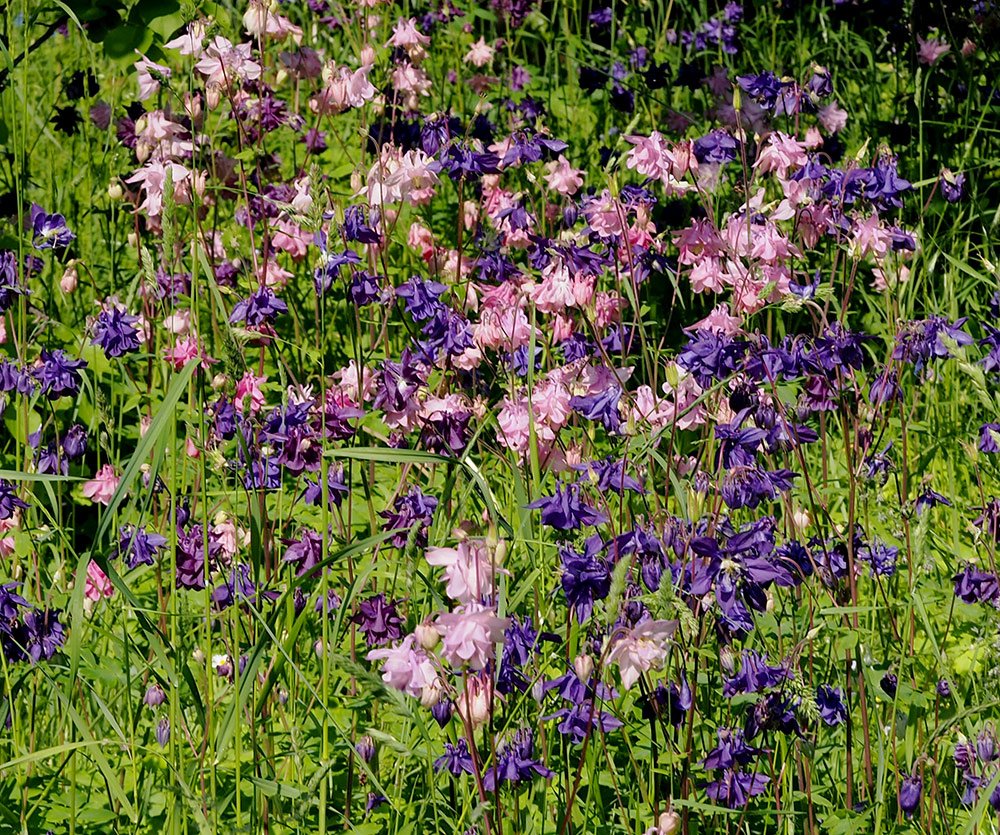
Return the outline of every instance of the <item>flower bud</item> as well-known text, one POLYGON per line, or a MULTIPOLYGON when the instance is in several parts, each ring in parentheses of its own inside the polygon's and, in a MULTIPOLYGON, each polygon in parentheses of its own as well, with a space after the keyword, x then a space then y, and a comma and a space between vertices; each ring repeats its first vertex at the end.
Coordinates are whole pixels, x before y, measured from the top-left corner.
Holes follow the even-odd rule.
POLYGON ((432 650, 440 641, 440 634, 432 624, 426 623, 421 623, 415 628, 414 633, 418 643, 426 650, 432 650))
POLYGON ((574 670, 577 676, 582 683, 586 683, 592 675, 594 668, 594 662, 591 656, 587 654, 581 654, 574 659, 573 664, 574 670))
POLYGON ((680 829, 681 823, 681 819, 677 812, 671 810, 660 814, 658 821, 658 835, 675 835, 680 829))

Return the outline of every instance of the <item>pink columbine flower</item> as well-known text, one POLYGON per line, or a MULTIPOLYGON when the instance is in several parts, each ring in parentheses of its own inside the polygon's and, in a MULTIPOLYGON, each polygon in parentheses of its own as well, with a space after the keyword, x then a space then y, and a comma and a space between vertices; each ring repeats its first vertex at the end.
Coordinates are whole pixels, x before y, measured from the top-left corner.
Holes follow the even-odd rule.
POLYGON ((248 370, 237 383, 235 390, 235 405, 238 411, 242 412, 248 408, 245 398, 249 397, 249 411, 257 412, 262 409, 266 401, 261 387, 267 380, 267 376, 257 376, 248 370))
POLYGON ((141 59, 134 64, 139 91, 138 100, 146 100, 156 93, 160 87, 160 81, 151 74, 154 72, 161 77, 169 78, 171 74, 170 68, 153 62, 143 55, 141 59))
POLYGON ((841 131, 846 126, 848 119, 848 113, 836 102, 832 102, 819 110, 817 116, 821 124, 826 131, 832 134, 841 131))
POLYGON ((484 38, 481 37, 477 42, 473 43, 463 60, 468 63, 478 68, 484 67, 492 61, 494 55, 494 51, 493 47, 487 44, 484 38))
POLYGON ((387 685, 421 699, 428 707, 435 703, 442 689, 436 667, 428 654, 417 642, 413 634, 406 636, 400 644, 395 647, 372 650, 366 655, 369 661, 382 661, 382 679, 387 685))
POLYGON ((291 35, 297 43, 301 41, 302 35, 302 29, 294 24, 288 19, 271 11, 269 0, 250 0, 250 4, 243 16, 243 25, 251 35, 261 38, 265 37, 280 40, 291 35))
POLYGON ((503 696, 494 693, 493 681, 490 675, 484 673, 466 677, 463 691, 455 701, 455 709, 461 719, 473 728, 479 728, 488 721, 492 704, 503 696))
POLYGON ((647 620, 626 632, 615 643, 608 655, 608 663, 618 663, 623 687, 629 690, 636 682, 642 673, 654 669, 660 669, 665 661, 670 642, 677 628, 677 621, 647 620))
POLYGON ((574 168, 561 153, 557 159, 546 163, 545 168, 546 172, 543 178, 550 189, 565 196, 571 196, 577 192, 583 183, 582 170, 574 168))
POLYGON ((427 562, 432 566, 445 568, 444 575, 446 583, 445 593, 452 599, 462 603, 475 603, 493 593, 494 576, 499 572, 489 546, 483 540, 467 540, 459 544, 457 548, 438 547, 429 549, 426 554, 427 562))
POLYGON ((196 70, 205 77, 206 86, 227 89, 244 81, 253 81, 260 77, 263 68, 251 58, 252 44, 248 43, 235 45, 222 36, 216 36, 204 51, 203 55, 195 66, 196 70))
POLYGON ((509 624, 509 619, 497 617, 492 609, 471 603, 454 611, 440 614, 434 624, 442 635, 441 655, 455 668, 467 667, 473 670, 483 670, 494 657, 495 645, 503 641, 504 631, 509 624))
POLYGON ((950 45, 944 38, 932 37, 925 40, 917 35, 918 49, 918 58, 919 62, 929 66, 933 65, 952 49, 950 45))
POLYGON ((109 598, 114 595, 114 588, 110 580, 107 576, 95 561, 91 560, 88 565, 84 594, 86 599, 92 602, 98 602, 102 597, 109 598))
POLYGON ((111 464, 104 464, 92 480, 86 481, 83 487, 83 495, 92 501, 106 506, 109 505, 120 480, 111 464))
POLYGON ((197 20, 190 23, 184 33, 164 44, 164 48, 176 50, 182 55, 193 55, 198 58, 202 52, 202 45, 206 34, 207 22, 203 20, 197 20))

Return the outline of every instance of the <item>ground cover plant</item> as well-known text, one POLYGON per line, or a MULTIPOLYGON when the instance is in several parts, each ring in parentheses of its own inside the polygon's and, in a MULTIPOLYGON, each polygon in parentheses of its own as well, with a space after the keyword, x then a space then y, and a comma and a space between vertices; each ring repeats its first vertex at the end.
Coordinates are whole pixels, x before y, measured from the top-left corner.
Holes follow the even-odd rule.
POLYGON ((0 77, 0 833, 464 832, 469 833, 992 833, 1000 812, 1000 580, 996 557, 1000 528, 1000 326, 997 3, 851 2, 437 2, 54 3, 16 1, 4 6, 0 77))

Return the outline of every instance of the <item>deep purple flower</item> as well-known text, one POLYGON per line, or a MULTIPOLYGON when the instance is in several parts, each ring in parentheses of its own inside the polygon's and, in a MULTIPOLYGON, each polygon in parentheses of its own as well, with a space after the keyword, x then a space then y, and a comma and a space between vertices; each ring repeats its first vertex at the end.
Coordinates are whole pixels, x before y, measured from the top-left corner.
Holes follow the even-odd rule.
POLYGON ((32 203, 30 211, 30 221, 33 240, 33 245, 39 250, 61 248, 68 246, 76 237, 74 233, 67 228, 65 216, 58 214, 47 214, 38 204, 32 203))
POLYGON ((23 644, 26 655, 35 663, 52 658, 58 649, 64 644, 65 638, 63 627, 59 619, 59 612, 55 610, 45 610, 31 609, 23 614, 23 644))
POLYGON ((846 721, 847 717, 847 709, 843 700, 842 691, 838 688, 834 688, 827 685, 821 685, 817 688, 816 701, 822 721, 829 726, 836 726, 846 721))
POLYGON ((140 319, 115 306, 101 311, 94 325, 94 337, 90 344, 99 345, 108 357, 119 357, 127 353, 138 350, 141 344, 140 339, 140 331, 137 325, 140 319))
POLYGON ((565 486, 558 484, 554 495, 543 497, 527 505, 528 509, 541 509, 541 523, 559 530, 574 530, 580 527, 602 524, 607 521, 607 517, 582 500, 579 495, 580 491, 576 484, 565 486))
POLYGON ((167 539, 160 534, 147 532, 144 527, 133 527, 123 526, 119 533, 119 541, 115 555, 122 557, 129 568, 135 568, 139 565, 146 564, 152 565, 155 561, 155 557, 161 549, 167 545, 167 539))
POLYGON ((17 496, 16 489, 14 485, 9 481, 4 479, 0 479, 0 521, 10 519, 14 514, 17 509, 26 509, 30 506, 17 496))
POLYGON ((534 738, 531 730, 526 728, 518 731, 510 741, 498 750, 495 764, 488 768, 483 776, 483 787, 488 791, 494 791, 503 783, 517 784, 532 779, 537 776, 548 778, 554 774, 542 762, 534 757, 534 738))
POLYGON ((289 543, 284 555, 283 560, 296 566, 296 576, 300 577, 315 573, 316 568, 323 558, 323 549, 322 538, 320 534, 310 529, 303 529, 298 540, 294 540, 289 543))
POLYGON ((605 599, 610 591, 611 581, 611 568, 607 560, 598 556, 603 547, 599 536, 592 536, 586 540, 584 551, 580 553, 568 547, 560 547, 560 558, 562 565, 561 582, 568 604, 572 609, 578 621, 582 623, 589 618, 595 601, 605 599))
POLYGON ((0 252, 0 315, 12 307, 17 296, 24 295, 30 292, 19 283, 17 258, 15 254, 8 251, 0 252))
POLYGON ((374 303, 382 297, 383 292, 380 277, 361 270, 352 272, 351 282, 348 287, 348 296, 356 306, 361 307, 374 303))
MULTIPOLYGON (((344 468, 340 466, 330 466, 327 473, 328 501, 330 505, 338 507, 342 504, 343 500, 349 493, 349 488, 345 481, 344 468)), ((307 504, 318 505, 322 502, 322 490, 318 479, 315 481, 307 479, 303 497, 307 504)))
POLYGON ((617 433, 621 423, 621 419, 618 407, 622 392, 618 386, 611 385, 602 391, 586 396, 573 396, 570 400, 570 407, 589 420, 599 420, 608 432, 617 433))
POLYGON ((875 577, 884 577, 891 576, 895 571, 898 548, 890 546, 875 538, 870 544, 864 545, 857 550, 857 556, 860 561, 869 565, 871 575, 875 577))
POLYGON ((943 169, 939 178, 939 187, 943 196, 948 203, 957 203, 963 198, 965 190, 965 173, 953 174, 949 169, 943 169))
POLYGON ((602 494, 612 491, 622 495, 626 490, 641 494, 646 493, 639 482, 625 472, 626 461, 622 459, 616 461, 610 458, 606 458, 574 466, 577 471, 589 473, 592 481, 596 481, 596 487, 602 494))
POLYGON ((155 735, 157 742, 162 748, 166 748, 170 741, 171 729, 169 718, 165 717, 159 721, 156 728, 155 735))
POLYGON ((739 694, 752 693, 778 686, 782 682, 789 680, 792 676, 787 666, 783 665, 774 666, 768 665, 766 656, 753 650, 743 650, 741 654, 741 664, 739 672, 734 676, 725 680, 723 687, 723 694, 727 699, 739 694))
POLYGON ((994 603, 1000 596, 1000 582, 994 573, 981 570, 971 563, 966 563, 961 572, 954 576, 954 595, 967 604, 980 603, 994 603))
POLYGON ((898 687, 898 678, 895 673, 888 672, 883 675, 880 681, 880 686, 884 693, 890 698, 894 699, 896 695, 898 687))
POLYGON ((609 712, 600 710, 591 698, 570 706, 563 708, 548 716, 542 717, 543 721, 554 719, 560 720, 556 727, 557 731, 564 736, 568 736, 573 743, 580 743, 596 730, 607 733, 623 726, 623 722, 609 712))
POLYGON ((68 460, 73 461, 82 457, 87 452, 88 444, 87 431, 81 424, 74 424, 67 430, 62 439, 62 450, 68 460))
POLYGON ((738 728, 730 728, 723 726, 716 729, 717 737, 717 745, 706 756, 702 762, 703 767, 710 770, 732 769, 750 763, 761 751, 747 743, 743 731, 738 728))
POLYGON ((773 110, 779 95, 788 82, 782 82, 772 71, 765 71, 757 75, 746 75, 737 77, 737 83, 751 98, 767 110, 773 110))
POLYGON ((42 349, 41 354, 41 364, 33 368, 31 373, 40 384, 42 393, 51 400, 64 396, 72 396, 78 393, 82 380, 80 370, 88 365, 84 360, 73 360, 66 356, 62 350, 52 350, 42 349))
POLYGON ((401 548, 406 546, 413 525, 418 526, 414 535, 415 544, 419 547, 427 546, 427 528, 431 523, 439 501, 435 498, 424 494, 415 486, 406 495, 398 497, 394 502, 392 510, 384 510, 380 514, 386 521, 386 529, 401 531, 390 540, 394 546, 401 548))
POLYGON ((278 298, 272 289, 263 287, 249 295, 247 299, 239 301, 234 307, 229 320, 233 324, 242 322, 251 327, 258 327, 269 323, 278 315, 288 311, 286 303, 278 298))
POLYGON ((418 322, 423 322, 433 317, 443 307, 440 297, 447 288, 443 284, 417 276, 413 276, 394 290, 396 296, 404 300, 404 306, 407 312, 418 322))
POLYGON ((464 739, 459 739, 457 743, 444 742, 444 753, 434 761, 434 767, 436 771, 446 770, 456 776, 464 773, 471 774, 475 773, 473 761, 467 743, 464 739))
POLYGON ((369 646, 380 646, 402 639, 403 620, 398 613, 397 609, 399 601, 387 601, 383 593, 378 593, 360 601, 350 620, 359 626, 369 646))
POLYGON ((985 453, 993 454, 1000 453, 1000 423, 991 423, 984 423, 980 428, 978 446, 979 450, 985 453))
POLYGON ((706 785, 706 793, 709 798, 716 802, 733 809, 742 808, 746 806, 751 798, 764 792, 770 780, 768 776, 751 772, 726 769, 716 780, 706 785))
POLYGON ((908 819, 913 817, 920 805, 922 790, 922 781, 920 777, 916 776, 908 776, 903 778, 900 784, 898 799, 900 808, 908 819))

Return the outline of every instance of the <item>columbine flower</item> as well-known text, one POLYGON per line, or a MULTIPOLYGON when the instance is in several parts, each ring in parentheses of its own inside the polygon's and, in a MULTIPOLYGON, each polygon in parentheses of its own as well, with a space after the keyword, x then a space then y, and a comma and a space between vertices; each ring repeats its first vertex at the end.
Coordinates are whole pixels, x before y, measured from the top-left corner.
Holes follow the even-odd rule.
POLYGON ((677 621, 647 620, 629 630, 616 641, 608 655, 608 663, 617 663, 620 669, 623 687, 629 690, 636 682, 642 673, 654 669, 660 669, 665 660, 671 639, 677 627, 677 621))
POLYGON ((912 818, 920 806, 922 790, 922 779, 918 776, 908 776, 903 778, 900 784, 898 799, 900 809, 902 810, 906 818, 912 818))
POLYGON ((114 593, 114 588, 109 578, 98 565, 95 561, 91 560, 88 565, 84 592, 85 596, 88 601, 95 602, 101 599, 101 597, 110 598, 114 593))
POLYGON ((124 309, 117 306, 112 306, 100 313, 94 326, 94 337, 91 344, 100 346, 108 357, 119 357, 125 354, 140 349, 140 331, 138 327, 139 318, 129 314, 124 309))
POLYGON ((821 685, 817 688, 816 699, 821 719, 829 726, 835 726, 847 721, 847 709, 840 689, 831 687, 827 685, 821 685))
POLYGON ((6 520, 13 517, 17 509, 28 509, 28 504, 19 498, 16 493, 16 489, 12 483, 4 479, 0 479, 0 521, 6 520))
POLYGON ((582 526, 603 524, 607 520, 606 516, 581 500, 579 496, 579 489, 577 485, 570 485, 564 488, 562 484, 557 486, 555 495, 543 497, 527 505, 528 509, 542 509, 541 522, 558 530, 574 530, 582 526))
POLYGON ((445 568, 446 594, 452 599, 464 604, 479 601, 492 595, 495 574, 499 571, 489 545, 481 540, 468 540, 460 543, 457 548, 432 548, 427 551, 426 558, 430 565, 445 568))
POLYGON ((504 631, 509 624, 509 619, 497 617, 492 609, 475 604, 468 604, 454 611, 440 614, 435 621, 435 626, 442 636, 441 654, 456 670, 467 666, 470 670, 483 670, 494 657, 495 645, 502 642, 504 631))
POLYGON ((444 754, 434 761, 434 771, 446 770, 456 776, 463 773, 474 774, 474 764, 465 739, 460 739, 455 744, 444 742, 444 754))
POLYGON ((402 636, 402 629, 403 621, 397 612, 398 601, 387 601, 383 592, 379 593, 359 602, 355 613, 350 619, 353 623, 358 624, 368 644, 374 646, 378 646, 399 640, 402 636))
POLYGON ((368 653, 367 658, 372 661, 383 660, 382 679, 387 685, 421 699, 422 703, 429 706, 436 703, 442 689, 435 666, 426 652, 416 642, 412 634, 405 637, 397 647, 373 650, 368 653))
POLYGON ((287 305, 275 295, 274 291, 267 287, 263 287, 250 295, 246 300, 242 300, 235 305, 229 319, 230 323, 244 322, 247 326, 256 327, 270 323, 277 315, 287 312, 287 305))
POLYGON ((598 556, 604 546, 598 535, 587 538, 582 554, 567 547, 560 548, 560 557, 562 564, 561 584, 568 603, 580 624, 589 619, 595 600, 602 600, 609 595, 611 584, 611 566, 607 560, 598 556))
POLYGON ((94 477, 83 485, 83 495, 92 501, 106 506, 110 505, 121 478, 116 474, 114 466, 110 464, 104 464, 94 477))
POLYGON ((48 214, 37 204, 32 203, 30 214, 30 221, 34 247, 39 250, 61 248, 68 246, 76 237, 74 233, 67 228, 65 216, 58 214, 48 214))
POLYGON ((86 367, 87 363, 82 360, 73 360, 68 357, 60 350, 47 350, 43 349, 41 353, 41 362, 32 369, 31 373, 40 384, 42 393, 51 400, 67 395, 71 396, 76 395, 82 382, 82 378, 79 370, 86 367))

